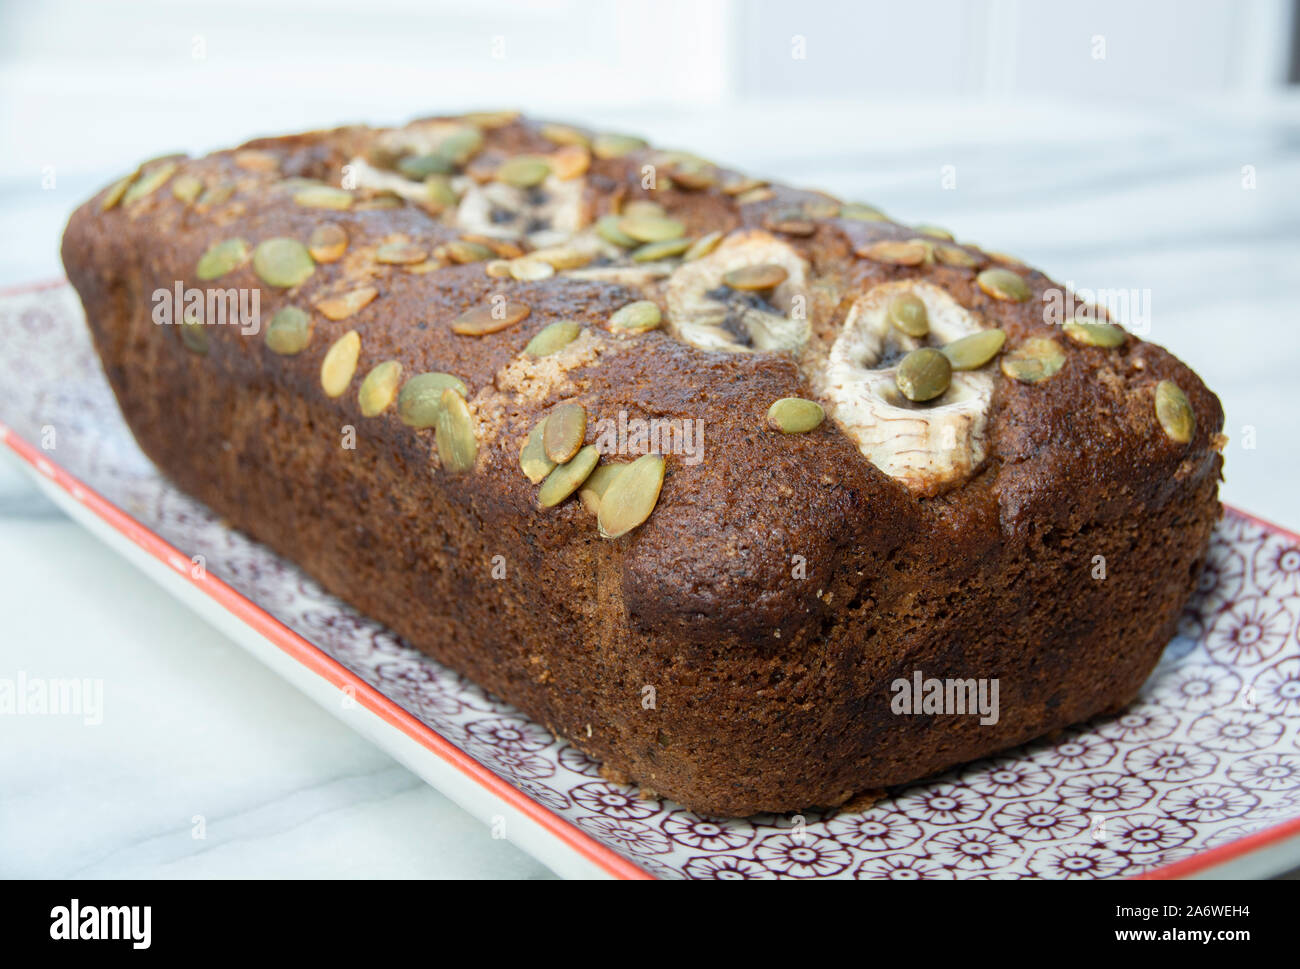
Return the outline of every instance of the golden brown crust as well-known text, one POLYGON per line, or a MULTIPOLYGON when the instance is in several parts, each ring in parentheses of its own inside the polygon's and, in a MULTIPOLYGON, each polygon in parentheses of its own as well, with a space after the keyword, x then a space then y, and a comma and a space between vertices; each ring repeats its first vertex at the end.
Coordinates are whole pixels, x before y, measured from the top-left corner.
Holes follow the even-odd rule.
MULTIPOLYGON (((360 190, 350 211, 305 208, 294 202, 294 178, 330 181, 384 138, 368 128, 269 139, 180 164, 179 174, 234 188, 225 201, 187 203, 167 186, 103 211, 104 192, 72 216, 62 251, 122 410, 145 452, 182 487, 430 654, 475 679, 625 775, 699 810, 732 815, 839 803, 861 791, 902 783, 1126 704, 1137 691, 1173 631, 1218 515, 1220 404, 1194 373, 1161 348, 1130 336, 1118 349, 1076 345, 1043 319, 1040 296, 1055 284, 1036 271, 1014 265, 1035 296, 1022 304, 991 297, 975 280, 996 259, 969 246, 952 266, 932 257, 944 242, 897 223, 835 217, 824 196, 775 187, 733 197, 720 187, 641 189, 644 163, 671 174, 674 160, 643 149, 621 158, 593 158, 583 181, 582 218, 591 220, 652 197, 694 237, 747 227, 776 237, 808 263, 809 351, 802 366, 787 354, 700 351, 659 329, 632 337, 608 332, 607 318, 624 304, 664 292, 559 273, 523 282, 436 255, 465 234, 425 207, 364 208, 380 196, 360 190), (879 471, 832 419, 804 435, 769 430, 767 408, 782 396, 815 397, 806 367, 834 341, 854 299, 882 281, 924 278, 1007 337, 1008 350, 1037 335, 1056 338, 1067 364, 1046 382, 1027 385, 994 373, 986 458, 966 482, 928 496, 879 471), (593 516, 576 496, 550 510, 537 508, 537 487, 519 470, 519 447, 537 420, 571 400, 587 407, 589 445, 600 417, 704 421, 706 451, 698 464, 670 454, 660 500, 646 523, 618 540, 601 540, 593 516), (393 408, 364 418, 356 391, 371 368, 392 358, 407 376, 441 370, 464 380, 478 435, 475 470, 455 475, 440 467, 434 430, 407 427, 393 408), (312 339, 303 353, 283 357, 232 326, 210 326, 205 356, 150 319, 150 294, 176 284, 259 289, 263 321, 290 304, 312 314, 312 339), (347 230, 348 250, 290 290, 264 285, 251 261, 206 284, 195 275, 201 255, 221 239, 308 238, 326 220, 347 230), (1002 716, 994 726, 969 716, 901 717, 890 713, 890 683, 917 670, 934 677, 999 678, 1002 716), (497 294, 530 307, 522 323, 479 337, 457 335, 449 322, 497 294), (1155 385, 1168 378, 1186 393, 1197 422, 1190 444, 1172 442, 1154 416, 1155 385), (319 373, 327 348, 351 329, 362 339, 356 374, 341 397, 325 395, 319 373), (554 367, 522 356, 528 341, 556 319, 576 319, 586 330, 554 367), (349 317, 330 320, 315 304, 365 286, 378 294, 349 317), (920 265, 880 261, 879 242, 923 239, 931 249, 920 265), (379 246, 399 241, 428 251, 423 263, 377 262, 379 246), (1105 557, 1107 578, 1093 579, 1096 556, 1105 557), (355 450, 341 446, 346 426, 355 429, 355 450), (494 556, 504 556, 505 578, 493 577, 494 556)), ((505 157, 558 150, 535 124, 520 120, 487 129, 467 172, 485 183, 505 157)))

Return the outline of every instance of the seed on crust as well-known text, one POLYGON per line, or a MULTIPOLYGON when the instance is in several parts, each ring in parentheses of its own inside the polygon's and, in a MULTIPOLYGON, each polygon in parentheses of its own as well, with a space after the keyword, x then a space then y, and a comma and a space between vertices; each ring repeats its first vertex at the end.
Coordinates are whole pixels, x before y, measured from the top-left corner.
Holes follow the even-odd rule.
POLYGON ((544 357, 560 351, 580 335, 582 328, 580 324, 572 320, 562 320, 550 324, 534 335, 525 348, 524 352, 531 357, 544 357))
POLYGON ((247 263, 251 255, 249 244, 243 238, 231 238, 214 243, 208 247, 197 263, 196 272, 198 279, 205 281, 215 279, 247 263))
POLYGON ((639 242, 646 243, 662 242, 680 238, 685 234, 685 226, 682 222, 663 216, 634 214, 623 216, 618 223, 618 228, 626 235, 639 242))
POLYGON ((588 149, 579 145, 567 145, 560 148, 550 155, 548 159, 552 173, 561 180, 568 180, 581 176, 588 171, 591 160, 591 155, 588 149))
POLYGON ((774 264, 758 264, 731 270, 723 275, 722 282, 731 289, 746 291, 758 291, 772 289, 786 281, 788 273, 784 267, 774 264))
POLYGON ((857 255, 886 264, 906 266, 917 266, 929 260, 933 245, 925 240, 913 239, 911 240, 882 240, 855 250, 857 255))
POLYGON ((1155 409, 1158 420, 1166 435, 1176 443, 1187 444, 1194 438, 1196 424, 1195 414, 1184 392, 1173 381, 1163 380, 1157 384, 1155 395, 1155 409))
POLYGON ((410 377, 402 387, 397 399, 397 410, 400 420, 406 425, 417 428, 427 428, 436 426, 438 413, 441 409, 443 391, 450 389, 467 398, 469 389, 461 379, 451 374, 439 372, 429 372, 410 377))
POLYGON ((941 348, 941 352, 946 356, 955 371, 966 371, 978 369, 988 363, 1001 349, 1005 342, 1006 334, 1000 329, 989 329, 968 335, 953 341, 941 348))
POLYGON ((1034 384, 1048 379, 1061 370, 1067 360, 1061 346, 1049 338, 1030 338, 1002 357, 1000 366, 1004 374, 1020 382, 1034 384))
POLYGON ((178 176, 172 180, 171 193, 177 199, 187 205, 193 204, 203 190, 203 181, 196 176, 186 173, 178 176))
POLYGON ((547 418, 543 418, 530 431, 520 449, 519 458, 521 469, 532 483, 537 484, 546 478, 556 466, 555 462, 549 459, 546 455, 543 442, 547 418))
POLYGON ((939 244, 934 246, 934 254, 936 261, 944 265, 961 268, 973 268, 978 266, 981 260, 966 250, 954 245, 939 244))
POLYGON ((100 212, 107 211, 118 205, 139 173, 138 169, 120 179, 111 186, 100 203, 100 212))
POLYGON ((377 365, 366 375, 359 389, 358 400, 362 414, 366 417, 376 417, 391 405, 397 395, 402 373, 402 364, 396 360, 387 360, 377 365))
POLYGON ((767 423, 771 428, 786 434, 806 433, 821 425, 825 417, 825 412, 822 406, 815 401, 794 397, 776 400, 769 408, 767 414, 767 423))
POLYGON ((996 299, 1015 302, 1024 302, 1030 300, 1031 294, 1029 286, 1021 276, 1012 270, 1000 267, 992 267, 981 272, 976 276, 976 281, 982 291, 996 299))
POLYGON ((264 334, 264 341, 270 350, 278 355, 290 356, 301 352, 310 344, 313 328, 310 314, 297 307, 287 305, 275 313, 264 334))
POLYGON ((258 244, 253 255, 253 268, 257 275, 268 285, 281 288, 290 288, 300 284, 312 275, 315 265, 306 247, 295 239, 284 237, 274 237, 258 244))
POLYGON ((551 172, 550 162, 542 156, 520 155, 508 159, 499 166, 496 172, 497 180, 518 188, 531 188, 540 184, 551 172))
POLYGON ((317 263, 332 263, 343 257, 349 243, 348 233, 342 227, 332 222, 325 222, 315 228, 309 236, 308 245, 308 252, 317 263))
POLYGON ((563 464, 571 460, 582 446, 585 438, 587 425, 587 415, 584 407, 576 402, 559 406, 547 417, 543 434, 543 449, 546 457, 556 464, 563 464))
POLYGON ((641 246, 632 252, 631 257, 634 262, 653 262, 680 256, 690 248, 691 239, 679 238, 658 242, 648 243, 641 246))
POLYGON ((898 389, 908 399, 915 402, 923 402, 935 399, 946 392, 951 383, 952 367, 948 358, 941 352, 931 347, 922 347, 907 354, 898 366, 895 378, 898 389))
POLYGON ((328 397, 337 398, 346 392, 356 370, 361 346, 360 335, 353 329, 347 332, 330 347, 322 361, 320 378, 322 387, 328 397))
POLYGON ((376 250, 375 258, 378 263, 389 265, 411 265, 423 262, 428 258, 428 252, 423 248, 415 244, 406 242, 391 242, 380 245, 376 250))
POLYGON ((554 507, 578 490, 596 467, 600 456, 598 449, 593 444, 580 449, 567 463, 557 465, 545 479, 539 491, 539 505, 544 508, 554 507))
POLYGON ((662 487, 665 471, 665 461, 659 454, 646 454, 627 465, 609 485, 601 498, 598 514, 598 528, 603 538, 616 539, 638 527, 648 519, 656 506, 662 487))
POLYGON ((320 299, 315 304, 316 309, 329 319, 335 321, 346 319, 363 309, 377 297, 378 291, 373 287, 360 287, 345 293, 320 299))
POLYGON ((651 300, 641 300, 625 305, 613 313, 609 320, 609 328, 614 332, 634 334, 646 332, 657 328, 662 320, 662 314, 658 305, 651 300))
POLYGON ((913 293, 901 293, 891 301, 888 311, 889 320, 894 327, 905 334, 914 338, 923 337, 929 333, 929 325, 928 314, 924 302, 913 293))
POLYGON ((436 443, 441 464, 444 469, 456 473, 473 470, 478 451, 473 419, 469 412, 466 400, 452 388, 443 391, 436 427, 436 443))
POLYGON ((319 208, 343 211, 351 208, 355 199, 350 192, 325 185, 314 185, 305 187, 296 192, 293 197, 295 204, 307 208, 319 208))
POLYGON ((531 310, 529 305, 514 301, 494 300, 491 305, 476 307, 455 318, 450 324, 453 332, 461 335, 480 336, 499 332, 517 324, 529 316, 531 310))
POLYGON ((132 184, 128 187, 122 199, 122 205, 129 205, 151 194, 169 180, 179 167, 176 162, 165 162, 145 172, 132 184))
POLYGON ((1122 328, 1110 323, 1081 319, 1073 319, 1063 324, 1062 329, 1071 340, 1081 345, 1105 348, 1115 348, 1124 344, 1126 337, 1125 332, 1122 328))
POLYGON ((638 137, 612 133, 598 133, 592 140, 591 148, 594 155, 600 159, 609 159, 622 157, 632 152, 645 148, 648 144, 645 140, 638 137))
POLYGON ((593 514, 598 514, 600 502, 608 487, 624 468, 625 464, 598 464, 581 486, 578 493, 580 499, 587 510, 593 514))

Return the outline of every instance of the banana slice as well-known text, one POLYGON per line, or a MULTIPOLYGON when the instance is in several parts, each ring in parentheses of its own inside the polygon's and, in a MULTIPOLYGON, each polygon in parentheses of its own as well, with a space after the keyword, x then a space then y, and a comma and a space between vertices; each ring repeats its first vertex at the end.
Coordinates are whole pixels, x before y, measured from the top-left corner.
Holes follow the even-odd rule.
POLYGON ((525 238, 536 248, 566 243, 589 222, 589 207, 584 201, 585 177, 562 179, 550 174, 541 184, 530 188, 522 188, 495 181, 482 185, 471 182, 466 186, 456 213, 456 225, 462 232, 507 239, 525 238))
POLYGON ((984 371, 954 372, 950 388, 933 402, 918 405, 906 399, 894 383, 898 362, 910 351, 924 345, 939 346, 987 328, 941 288, 928 283, 910 280, 880 284, 855 301, 823 367, 809 375, 816 389, 830 404, 830 415, 873 464, 917 493, 934 496, 972 477, 986 456, 987 423, 994 391, 994 376, 984 371), (895 296, 910 292, 926 306, 930 329, 929 337, 918 339, 906 335, 890 323, 889 307, 895 296))
POLYGON ((665 285, 669 330, 675 337, 700 349, 739 353, 766 351, 801 352, 810 335, 804 294, 808 265, 793 248, 768 232, 758 230, 740 230, 726 237, 710 255, 675 268, 665 285), (733 290, 722 281, 731 271, 767 265, 779 266, 787 273, 784 282, 764 292, 733 290))

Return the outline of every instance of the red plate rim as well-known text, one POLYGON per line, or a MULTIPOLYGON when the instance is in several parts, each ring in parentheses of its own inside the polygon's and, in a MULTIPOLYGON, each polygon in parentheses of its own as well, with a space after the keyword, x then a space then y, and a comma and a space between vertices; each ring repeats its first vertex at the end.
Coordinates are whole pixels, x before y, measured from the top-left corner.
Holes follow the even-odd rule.
MULTIPOLYGON (((188 557, 51 460, 0 421, 0 438, 14 453, 136 545, 178 573, 310 671, 340 689, 351 688, 363 706, 523 814, 610 875, 619 879, 654 879, 647 872, 502 779, 233 588, 209 574, 194 578, 188 557)), ((1185 878, 1300 834, 1300 816, 1133 877, 1142 880, 1185 878)), ((1226 511, 1300 544, 1300 534, 1225 503, 1226 511)), ((66 279, 57 279, 0 289, 0 298, 54 289, 69 283, 66 279)))

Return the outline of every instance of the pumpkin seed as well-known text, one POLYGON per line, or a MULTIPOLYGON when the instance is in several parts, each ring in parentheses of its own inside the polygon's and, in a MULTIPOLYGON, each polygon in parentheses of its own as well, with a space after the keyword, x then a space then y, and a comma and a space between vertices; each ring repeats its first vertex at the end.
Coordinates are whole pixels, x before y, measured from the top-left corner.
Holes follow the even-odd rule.
POLYGON ((899 365, 895 377, 898 388, 907 399, 916 402, 923 402, 935 399, 944 393, 951 384, 952 367, 948 358, 940 351, 930 347, 922 347, 907 354, 899 365))
POLYGON ((599 460, 600 455, 598 450, 593 444, 580 449, 575 456, 566 463, 555 467, 546 478, 539 491, 539 503, 542 508, 554 507, 577 491, 594 470, 599 460))
POLYGON ((199 259, 196 269, 197 278, 205 281, 215 279, 245 264, 250 258, 249 244, 243 238, 232 238, 212 244, 199 259))
POLYGON ((320 299, 315 304, 317 310, 330 320, 337 321, 350 317, 366 307, 377 297, 378 291, 373 287, 360 287, 345 293, 320 299))
POLYGON ((1121 346, 1126 338, 1124 330, 1113 324, 1077 318, 1063 323, 1063 331, 1075 342, 1082 345, 1107 348, 1115 348, 1121 346))
POLYGON ((769 408, 767 414, 767 423, 772 428, 786 434, 803 433, 813 430, 824 421, 825 412, 821 405, 814 401, 790 396, 776 401, 769 408))
POLYGON ((561 180, 569 180, 582 175, 589 170, 591 159, 590 152, 584 147, 576 145, 562 147, 550 155, 548 160, 552 173, 561 180))
POLYGON ((522 257, 510 261, 510 276, 517 281, 536 281, 550 277, 555 274, 555 267, 540 259, 529 257, 522 257))
POLYGON ((196 208, 201 212, 205 212, 218 205, 222 204, 230 199, 235 191, 235 184, 227 182, 219 182, 206 188, 195 204, 196 208))
POLYGON ((312 324, 310 315, 298 307, 288 306, 276 312, 264 334, 265 343, 272 352, 281 355, 294 355, 304 350, 310 343, 312 332, 312 324))
POLYGON ((306 187, 296 192, 293 197, 294 202, 300 206, 310 208, 322 208, 336 210, 347 210, 352 206, 354 199, 351 193, 344 190, 324 185, 306 187))
POLYGON ((322 387, 327 396, 335 399, 345 393, 357 367, 361 345, 360 335, 354 330, 350 330, 334 342, 326 353, 322 361, 320 377, 322 387))
POLYGON ((1000 329, 988 329, 957 339, 944 346, 941 351, 949 360, 953 370, 962 371, 978 369, 987 363, 1001 350, 1006 338, 1005 332, 1000 329))
POLYGON ((470 414, 466 400, 453 389, 448 388, 442 393, 436 427, 436 441, 441 464, 446 470, 459 473, 471 470, 474 466, 477 454, 477 445, 473 420, 470 414))
POLYGON ((167 182, 177 170, 179 166, 174 162, 166 162, 142 174, 139 179, 129 186, 122 199, 122 205, 128 205, 147 196, 167 182))
POLYGON ((115 182, 109 189, 100 203, 100 211, 107 211, 118 205, 139 173, 138 169, 115 182))
POLYGON ((1188 444, 1194 436, 1196 424, 1195 414, 1184 392, 1173 381, 1163 380, 1157 384, 1155 395, 1155 411, 1160 424, 1168 437, 1177 443, 1188 444))
POLYGON ((859 221, 888 221, 888 217, 880 210, 872 206, 861 203, 849 203, 842 206, 840 213, 841 218, 859 221))
POLYGON ((519 458, 521 469, 532 483, 537 484, 544 480, 555 468, 556 464, 546 456, 543 441, 547 419, 545 417, 532 428, 520 450, 519 458))
POLYGON ((520 111, 511 109, 469 112, 460 115, 463 120, 470 124, 483 128, 491 129, 503 127, 510 125, 520 117, 520 111))
POLYGON ((966 250, 954 245, 935 245, 934 250, 935 258, 939 263, 950 266, 964 268, 972 268, 980 264, 980 260, 966 250))
POLYGON ((487 276, 494 278, 511 278, 510 264, 509 260, 499 259, 494 259, 486 262, 484 269, 487 276))
POLYGON ((634 214, 624 216, 619 220, 618 227, 623 233, 637 241, 647 243, 678 239, 685 234, 685 226, 680 221, 662 216, 634 214))
POLYGON ((628 533, 646 521, 652 513, 660 495, 665 471, 665 460, 658 454, 646 454, 627 465, 607 487, 601 499, 598 514, 598 527, 602 537, 614 539, 628 533))
POLYGON ((651 199, 643 198, 636 198, 622 203, 620 214, 625 217, 637 217, 664 218, 667 214, 665 208, 659 203, 651 199))
POLYGON ((652 262, 675 257, 682 255, 691 246, 691 240, 686 238, 676 239, 644 244, 631 253, 632 260, 636 262, 652 262))
POLYGON ((253 255, 253 268, 257 275, 270 286, 285 288, 297 286, 311 276, 314 271, 314 263, 306 247, 295 239, 284 237, 274 237, 258 244, 253 255))
POLYGON ((431 175, 448 175, 454 172, 457 166, 453 159, 441 153, 430 153, 428 154, 410 155, 401 159, 397 164, 397 171, 412 180, 423 180, 431 175))
POLYGON ((375 256, 376 262, 387 265, 411 265, 423 262, 429 257, 426 250, 413 243, 405 242, 390 242, 382 244, 376 249, 375 256))
POLYGON ((1002 373, 1023 383, 1037 383, 1052 377, 1065 365, 1066 358, 1062 348, 1051 338, 1030 338, 1001 358, 1002 373))
POLYGON ((264 173, 275 172, 279 170, 279 158, 270 152, 252 149, 235 152, 233 159, 237 167, 245 170, 264 173))
POLYGON ((620 216, 610 214, 600 217, 596 223, 596 232, 605 240, 615 245, 625 248, 630 248, 637 245, 637 240, 630 236, 619 227, 620 216))
POLYGON ((481 148, 485 139, 482 133, 477 127, 465 126, 446 135, 439 144, 437 150, 438 154, 450 160, 457 166, 464 166, 481 148))
POLYGON ((994 267, 981 272, 976 276, 977 285, 988 295, 998 299, 1016 302, 1024 302, 1030 300, 1031 294, 1029 286, 1019 274, 1006 268, 994 267))
POLYGON ((456 240, 446 244, 444 248, 448 257, 457 264, 465 264, 492 259, 496 254, 492 249, 479 243, 462 240, 456 240))
POLYGON ((590 139, 585 133, 571 126, 555 123, 544 123, 539 126, 539 133, 545 138, 559 145, 572 146, 586 146, 590 145, 590 139))
POLYGON ((348 233, 340 226, 331 222, 325 222, 314 229, 309 237, 308 252, 317 263, 333 263, 344 255, 349 242, 348 233))
POLYGON ((580 268, 591 262, 594 257, 591 253, 581 251, 575 248, 565 247, 552 248, 536 250, 530 254, 532 258, 541 260, 549 264, 557 270, 563 270, 580 268))
POLYGON ((662 314, 657 304, 648 300, 641 300, 623 306, 610 316, 609 325, 612 331, 627 333, 642 333, 657 328, 662 320, 662 314))
POLYGON ((585 438, 587 423, 587 415, 585 409, 581 404, 572 403, 559 406, 547 418, 543 436, 543 446, 546 457, 556 464, 562 464, 572 459, 581 447, 585 438))
POLYGON ((592 140, 591 148, 594 155, 601 159, 609 159, 622 157, 632 152, 645 148, 648 144, 645 140, 638 137, 611 133, 598 133, 592 140))
POLYGON ((883 240, 857 249, 855 254, 881 263, 906 266, 915 266, 926 262, 932 250, 932 244, 923 240, 913 239, 911 240, 883 240))
POLYGON ((722 231, 713 231, 694 241, 681 258, 685 261, 692 261, 703 257, 709 254, 717 247, 723 236, 722 231))
POLYGON ((921 235, 944 240, 951 242, 954 238, 953 234, 947 230, 933 225, 919 225, 914 227, 914 230, 921 235))
POLYGON ((731 196, 738 196, 762 188, 768 184, 763 179, 740 175, 725 179, 721 187, 724 193, 731 196))
POLYGON ((724 274, 721 281, 731 289, 745 291, 758 291, 771 289, 786 281, 788 274, 784 267, 774 264, 757 264, 732 270, 724 274))
POLYGON ((492 305, 476 307, 455 318, 450 324, 452 331, 460 335, 479 336, 499 332, 517 324, 527 317, 531 311, 528 305, 514 301, 494 301, 492 305))
POLYGON ((439 372, 430 372, 413 376, 405 382, 398 396, 397 407, 399 417, 403 423, 416 428, 428 428, 436 425, 443 392, 450 389, 464 397, 468 397, 468 389, 463 381, 451 374, 439 372))
POLYGON ((173 179, 171 187, 172 196, 188 205, 193 203, 203 190, 203 181, 192 174, 182 174, 173 179))
POLYGON ((192 352, 201 356, 207 355, 210 347, 210 337, 207 327, 196 311, 187 310, 183 314, 179 332, 182 343, 192 352))
POLYGON ((359 389, 358 399, 362 414, 366 417, 375 417, 387 409, 392 403, 397 394, 402 371, 402 364, 396 360, 387 360, 377 365, 366 375, 359 389))
POLYGON ((622 471, 625 464, 599 464, 585 480, 579 490, 579 497, 586 509, 593 514, 598 514, 600 502, 605 492, 622 471))
POLYGON ((527 355, 540 358, 557 352, 565 347, 581 334, 582 328, 580 324, 571 320, 561 320, 547 326, 537 333, 528 343, 524 351, 527 355))
POLYGON ((908 336, 919 338, 929 333, 928 314, 924 302, 913 293, 901 293, 892 300, 889 306, 888 315, 893 326, 908 336))
POLYGON ((802 206, 803 213, 809 218, 818 220, 835 218, 839 215, 842 206, 840 202, 832 198, 816 198, 805 201, 802 206))
POLYGON ((806 218, 800 210, 788 210, 769 214, 764 219, 765 226, 771 230, 798 237, 804 237, 811 236, 816 230, 816 223, 806 218))
POLYGON ((456 206, 458 198, 449 178, 444 175, 434 174, 426 177, 424 181, 426 198, 427 202, 438 211, 456 206))
POLYGON ((499 166, 496 172, 496 180, 520 188, 529 188, 539 185, 549 175, 551 170, 549 161, 541 156, 520 155, 508 159, 499 166))
POLYGON ((404 199, 400 196, 388 193, 382 193, 364 198, 354 204, 354 211, 391 210, 401 208, 405 203, 404 199))

